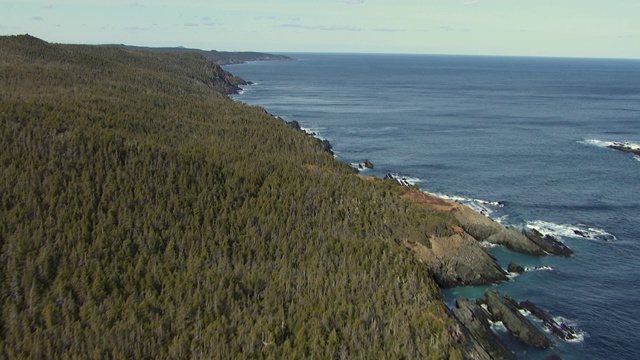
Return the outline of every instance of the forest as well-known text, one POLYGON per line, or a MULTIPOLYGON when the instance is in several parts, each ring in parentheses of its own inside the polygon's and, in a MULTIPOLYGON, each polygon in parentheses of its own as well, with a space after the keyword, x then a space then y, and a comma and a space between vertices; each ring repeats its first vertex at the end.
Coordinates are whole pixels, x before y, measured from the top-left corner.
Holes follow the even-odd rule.
POLYGON ((399 196, 405 189, 393 181, 365 179, 325 151, 313 139, 262 109, 230 100, 220 83, 239 81, 199 54, 150 52, 119 47, 51 44, 28 35, 0 36, 0 359, 101 358, 108 359, 385 358, 462 359, 455 325, 441 299, 440 290, 423 265, 399 242, 409 240, 429 246, 429 238, 449 235, 456 223, 450 214, 423 208, 399 196))

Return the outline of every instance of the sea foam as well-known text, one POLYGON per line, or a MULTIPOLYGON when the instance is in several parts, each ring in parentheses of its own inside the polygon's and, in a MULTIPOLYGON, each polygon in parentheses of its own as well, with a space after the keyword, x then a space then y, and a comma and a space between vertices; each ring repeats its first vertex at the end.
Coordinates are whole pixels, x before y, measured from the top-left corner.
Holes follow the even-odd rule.
POLYGON ((600 147, 610 148, 611 147, 623 147, 628 148, 632 150, 640 150, 640 144, 632 142, 626 141, 610 141, 594 139, 584 139, 577 142, 583 144, 594 145, 600 147))
POLYGON ((489 217, 493 213, 495 208, 505 207, 503 202, 497 201, 492 201, 480 199, 462 197, 460 196, 443 194, 435 193, 431 194, 441 198, 463 204, 467 206, 473 210, 479 213, 489 217))
POLYGON ((553 267, 549 266, 537 266, 535 267, 525 267, 525 271, 527 272, 536 271, 553 271, 554 269, 553 267))
POLYGON ((570 343, 582 343, 588 336, 587 332, 578 328, 577 326, 577 322, 560 316, 554 316, 553 319, 556 323, 561 324, 565 324, 574 330, 573 334, 575 338, 563 341, 570 343))
POLYGON ((308 135, 318 139, 321 140, 327 140, 321 134, 322 128, 314 128, 300 127, 301 130, 308 135))
POLYGON ((557 224, 540 220, 528 222, 526 226, 539 232, 544 235, 548 235, 556 237, 564 237, 584 239, 607 241, 618 240, 614 235, 609 233, 602 229, 592 227, 582 224, 577 225, 565 224, 557 224))

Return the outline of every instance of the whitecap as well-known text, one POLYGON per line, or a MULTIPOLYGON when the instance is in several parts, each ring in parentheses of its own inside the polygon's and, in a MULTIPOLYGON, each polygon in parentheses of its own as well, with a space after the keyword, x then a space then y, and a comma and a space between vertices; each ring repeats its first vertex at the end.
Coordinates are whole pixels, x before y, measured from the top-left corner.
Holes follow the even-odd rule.
POLYGON ((635 160, 640 161, 640 156, 636 155, 634 157, 635 160))
POLYGON ((466 205, 473 210, 488 217, 494 212, 494 208, 504 207, 504 203, 499 201, 493 201, 481 199, 461 197, 461 196, 443 194, 435 193, 431 194, 444 199, 466 205))
POLYGON ((588 335, 584 330, 577 328, 577 322, 560 316, 554 316, 552 319, 558 324, 564 324, 571 328, 575 337, 572 339, 562 340, 569 343, 582 343, 588 335))
POLYGON ((521 315, 522 315, 528 318, 529 317, 533 314, 529 311, 525 309, 518 309, 521 315))
POLYGON ((519 273, 515 272, 508 272, 507 275, 508 279, 512 280, 520 275, 519 273))
POLYGON ((553 271, 554 269, 553 267, 549 266, 537 266, 535 267, 525 267, 525 271, 527 272, 536 271, 553 271))
POLYGON ((612 147, 619 147, 626 148, 632 150, 640 150, 640 144, 628 141, 609 141, 594 139, 584 139, 577 142, 579 143, 598 146, 599 147, 611 148, 612 147))
POLYGON ((318 139, 321 140, 327 140, 321 134, 323 128, 314 128, 300 127, 300 129, 308 135, 318 139))
POLYGON ((509 214, 494 218, 495 221, 503 225, 508 224, 509 214))
POLYGON ((373 169, 368 167, 367 167, 365 163, 366 162, 353 162, 349 165, 353 168, 359 171, 360 172, 365 172, 373 169))
POLYGON ((485 240, 485 241, 480 242, 480 245, 484 248, 492 248, 500 246, 500 245, 493 243, 491 243, 485 240))
POLYGON ((498 321, 494 322, 490 320, 488 320, 489 323, 492 330, 502 332, 506 332, 508 331, 506 327, 502 321, 498 321))
POLYGON ((613 143, 609 141, 604 141, 596 139, 584 139, 577 142, 583 144, 598 146, 599 147, 608 147, 612 145, 613 145, 613 143))
POLYGON ((404 186, 413 186, 422 181, 420 178, 402 175, 397 173, 390 173, 385 176, 386 179, 390 179, 394 180, 404 186))
POLYGON ((556 237, 563 237, 608 241, 618 240, 615 236, 602 229, 592 227, 582 224, 575 225, 569 224, 557 224, 540 220, 527 222, 526 226, 539 232, 544 235, 548 235, 556 237))

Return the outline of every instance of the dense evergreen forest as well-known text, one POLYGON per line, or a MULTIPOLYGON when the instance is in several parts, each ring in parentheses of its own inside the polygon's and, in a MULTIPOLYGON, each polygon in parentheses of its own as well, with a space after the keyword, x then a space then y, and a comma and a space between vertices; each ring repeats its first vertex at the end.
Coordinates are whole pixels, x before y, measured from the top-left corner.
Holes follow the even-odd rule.
POLYGON ((255 52, 234 52, 210 50, 210 51, 198 49, 181 47, 162 47, 158 48, 154 47, 145 47, 122 45, 107 45, 110 46, 116 46, 134 50, 140 50, 158 52, 167 52, 178 53, 193 52, 198 53, 215 64, 222 65, 237 64, 252 61, 283 60, 293 60, 292 58, 282 55, 277 55, 255 52))
POLYGON ((0 359, 107 358, 279 358, 461 358, 455 324, 448 315, 438 288, 421 263, 399 243, 408 239, 429 246, 429 237, 450 234, 454 221, 448 213, 422 208, 398 196, 404 189, 395 182, 362 178, 320 148, 316 141, 261 109, 233 101, 219 91, 229 75, 199 54, 156 53, 113 47, 51 44, 27 35, 0 37, 0 359))

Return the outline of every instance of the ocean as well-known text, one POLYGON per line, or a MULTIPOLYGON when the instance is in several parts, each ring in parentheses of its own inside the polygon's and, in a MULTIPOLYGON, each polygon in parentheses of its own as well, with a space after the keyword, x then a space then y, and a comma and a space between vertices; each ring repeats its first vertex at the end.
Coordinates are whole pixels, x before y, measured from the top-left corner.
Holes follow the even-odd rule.
MULTIPOLYGON (((296 61, 255 62, 224 67, 236 75, 254 83, 232 98, 249 104, 262 106, 269 112, 288 121, 297 120, 302 127, 331 142, 338 160, 356 164, 368 159, 376 166, 366 174, 381 176, 394 172, 419 185, 422 190, 465 203, 506 225, 535 228, 558 237, 576 252, 571 258, 526 256, 498 247, 487 248, 505 268, 511 260, 525 267, 527 271, 493 287, 519 301, 530 299, 553 316, 563 318, 580 332, 579 339, 569 342, 555 339, 552 351, 540 351, 518 346, 498 323, 494 329, 515 348, 520 359, 540 359, 555 353, 566 359, 633 359, 639 355, 640 295, 640 157, 606 147, 616 141, 633 146, 640 144, 640 60, 424 55, 326 54, 287 54, 296 61)), ((451 305, 457 296, 481 297, 487 286, 447 289, 442 292, 446 303, 451 305)))

